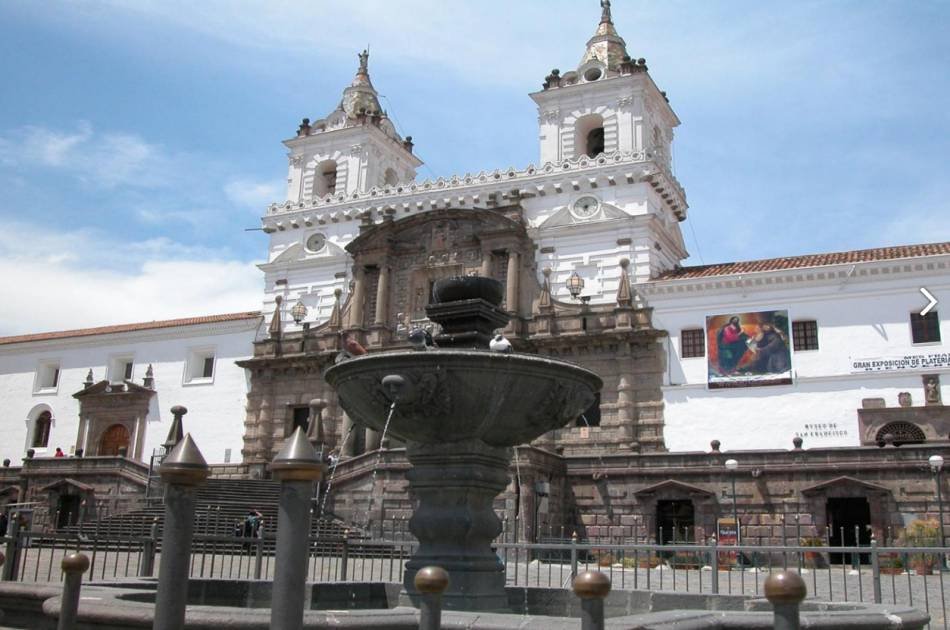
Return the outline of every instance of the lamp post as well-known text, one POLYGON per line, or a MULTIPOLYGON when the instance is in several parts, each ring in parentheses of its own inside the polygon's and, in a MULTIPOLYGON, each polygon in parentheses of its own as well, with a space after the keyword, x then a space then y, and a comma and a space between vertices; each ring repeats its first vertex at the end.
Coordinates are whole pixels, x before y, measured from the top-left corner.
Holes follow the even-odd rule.
MULTIPOLYGON (((941 473, 944 462, 944 458, 939 455, 934 455, 929 458, 928 462, 934 477, 937 494, 939 520, 940 542, 940 547, 944 547, 946 543, 944 528, 943 506, 942 502, 941 473)), ((944 564, 946 564, 946 555, 944 555, 944 564)))
POLYGON ((727 459, 724 464, 726 469, 730 472, 731 478, 733 512, 736 529, 736 536, 737 546, 741 544, 741 529, 738 516, 736 485, 736 474, 738 467, 738 462, 734 459, 727 459))

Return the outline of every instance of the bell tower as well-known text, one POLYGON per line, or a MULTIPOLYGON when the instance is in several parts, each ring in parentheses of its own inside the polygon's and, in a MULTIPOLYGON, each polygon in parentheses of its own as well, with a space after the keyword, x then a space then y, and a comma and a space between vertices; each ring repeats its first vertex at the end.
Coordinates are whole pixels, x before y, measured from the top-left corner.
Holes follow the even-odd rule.
POLYGON ((416 170, 422 163, 412 152, 412 137, 402 138, 380 105, 377 92, 371 83, 368 67, 369 52, 364 50, 359 56, 359 66, 351 85, 344 89, 340 103, 328 116, 314 122, 304 117, 295 137, 284 142, 289 149, 288 200, 295 203, 304 203, 327 198, 341 200, 355 192, 366 192, 375 187, 382 189, 415 179, 416 170))
POLYGON ((673 130, 680 122, 667 101, 650 76, 644 58, 633 60, 627 52, 626 43, 613 24, 610 0, 601 0, 601 19, 576 69, 561 74, 556 68, 545 78, 542 91, 530 95, 538 105, 540 133, 540 163, 577 159, 585 155, 592 158, 601 153, 641 153, 669 168, 673 130))

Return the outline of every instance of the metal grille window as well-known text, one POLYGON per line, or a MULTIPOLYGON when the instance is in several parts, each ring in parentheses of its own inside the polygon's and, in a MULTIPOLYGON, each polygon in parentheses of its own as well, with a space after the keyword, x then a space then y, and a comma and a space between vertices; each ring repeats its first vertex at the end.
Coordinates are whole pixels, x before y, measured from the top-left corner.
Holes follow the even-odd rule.
POLYGON ((923 316, 918 313, 911 313, 911 323, 913 343, 923 343, 938 342, 941 340, 938 314, 936 310, 932 310, 923 316))
POLYGON ((705 334, 703 329, 689 329, 681 331, 681 358, 692 358, 705 356, 705 334))
POLYGON ((818 326, 816 321, 812 320, 794 321, 792 327, 794 350, 798 351, 819 350, 818 333, 818 326))

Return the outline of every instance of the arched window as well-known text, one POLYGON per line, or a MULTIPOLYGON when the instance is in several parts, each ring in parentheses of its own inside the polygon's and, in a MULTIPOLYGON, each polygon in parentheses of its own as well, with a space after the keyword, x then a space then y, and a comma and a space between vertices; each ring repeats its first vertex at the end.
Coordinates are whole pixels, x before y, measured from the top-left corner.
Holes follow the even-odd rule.
POLYGON ((395 170, 391 168, 387 168, 385 172, 384 179, 384 184, 387 186, 395 186, 398 182, 398 176, 395 170))
POLYGON ((575 126, 575 157, 579 157, 582 155, 593 158, 605 151, 604 128, 604 118, 596 113, 579 118, 575 126))
POLYGON ((313 194, 314 198, 321 198, 336 192, 337 178, 337 163, 332 160, 327 160, 318 164, 315 169, 313 181, 313 194))
POLYGON ((48 446, 52 421, 51 413, 48 411, 44 411, 34 420, 33 432, 33 436, 31 444, 32 448, 44 448, 48 446))
POLYGON ((893 442, 894 446, 899 446, 906 444, 922 443, 926 441, 926 437, 921 428, 910 422, 899 421, 889 423, 884 426, 877 432, 876 441, 880 447, 885 445, 885 441, 884 436, 888 434, 893 435, 893 442))

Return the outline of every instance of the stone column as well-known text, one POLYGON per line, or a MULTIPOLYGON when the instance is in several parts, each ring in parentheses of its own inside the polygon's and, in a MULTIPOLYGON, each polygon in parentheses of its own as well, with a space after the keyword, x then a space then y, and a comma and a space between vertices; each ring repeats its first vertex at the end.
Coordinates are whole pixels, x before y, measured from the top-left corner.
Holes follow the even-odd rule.
POLYGON ((349 327, 362 327, 363 323, 363 307, 365 300, 365 270, 362 266, 358 266, 356 270, 354 286, 350 309, 349 327))
POLYGON ((377 287, 376 304, 374 323, 376 325, 384 325, 388 317, 388 293, 390 270, 386 265, 381 265, 379 271, 379 275, 377 287))
POLYGON ((518 253, 510 250, 508 255, 507 270, 506 301, 506 310, 510 313, 520 313, 519 304, 519 261, 520 257, 518 253))
POLYGON ((482 258, 480 270, 480 275, 483 277, 492 277, 492 268, 493 256, 491 252, 486 250, 482 254, 482 258))
POLYGON ((342 418, 342 428, 340 450, 341 456, 346 457, 352 457, 355 453, 355 446, 354 423, 350 417, 344 411, 342 418))
POLYGON ((279 508, 275 566, 272 595, 270 628, 274 630, 300 630, 303 626, 304 609, 306 600, 306 583, 308 560, 307 548, 311 522, 310 506, 314 483, 322 477, 323 465, 314 449, 307 440, 304 432, 299 426, 269 467, 280 484, 279 508))
POLYGON ((406 567, 404 578, 404 594, 417 608, 423 600, 414 583, 416 573, 424 567, 438 564, 451 575, 450 585, 443 595, 444 607, 450 609, 493 611, 508 611, 504 567, 490 546, 501 531, 501 523, 493 508, 494 499, 509 484, 508 468, 512 455, 512 448, 491 446, 477 439, 439 444, 423 444, 409 441, 407 452, 412 467, 407 474, 411 489, 420 502, 409 523, 409 529, 421 543, 406 567))
POLYGON ((190 435, 186 435, 166 457, 158 471, 165 486, 164 500, 165 506, 164 529, 162 539, 162 549, 156 597, 153 630, 178 630, 184 626, 188 589, 189 563, 192 543, 197 486, 203 483, 210 473, 205 460, 190 435))
POLYGON ((367 427, 365 436, 366 450, 369 451, 373 451, 379 449, 381 444, 381 432, 367 427))

